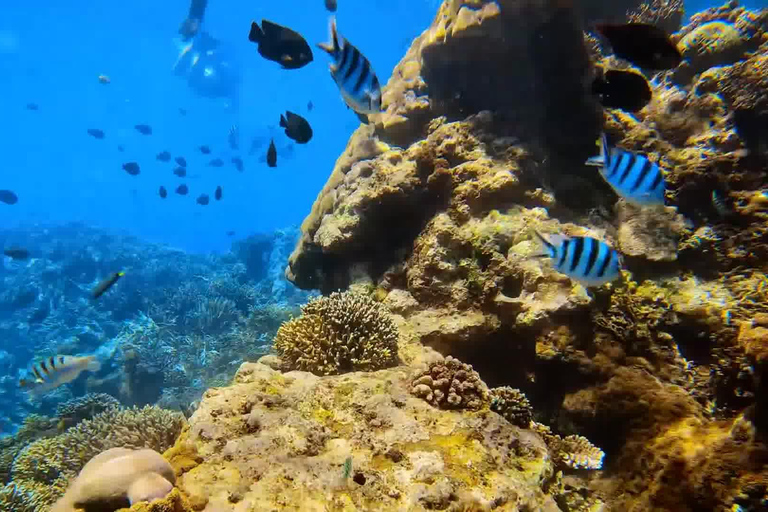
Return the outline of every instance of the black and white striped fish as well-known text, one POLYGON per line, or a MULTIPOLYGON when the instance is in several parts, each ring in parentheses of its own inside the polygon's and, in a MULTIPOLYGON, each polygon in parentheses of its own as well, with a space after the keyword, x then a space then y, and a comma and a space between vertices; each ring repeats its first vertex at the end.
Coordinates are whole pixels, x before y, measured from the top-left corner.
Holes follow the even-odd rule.
POLYGON ((540 255, 552 258, 554 269, 587 286, 598 286, 614 280, 620 276, 621 260, 620 254, 604 242, 588 237, 569 237, 562 235, 550 235, 548 239, 536 231, 537 236, 544 245, 545 254, 540 255))
POLYGON ((664 205, 665 196, 665 180, 663 172, 659 166, 651 161, 645 156, 615 147, 611 148, 608 144, 605 134, 602 134, 600 144, 600 155, 587 160, 587 165, 601 166, 601 174, 604 178, 618 194, 629 202, 640 205, 664 205))
POLYGON ((318 44, 319 48, 323 49, 335 60, 330 66, 331 75, 339 88, 345 103, 357 113, 363 115, 381 112, 381 91, 380 84, 368 59, 355 47, 337 33, 335 17, 330 18, 330 42, 318 44))
POLYGON ((75 356, 55 355, 30 365, 26 376, 19 381, 20 387, 25 388, 36 394, 49 391, 74 380, 84 371, 98 372, 102 366, 94 355, 81 357, 75 356))

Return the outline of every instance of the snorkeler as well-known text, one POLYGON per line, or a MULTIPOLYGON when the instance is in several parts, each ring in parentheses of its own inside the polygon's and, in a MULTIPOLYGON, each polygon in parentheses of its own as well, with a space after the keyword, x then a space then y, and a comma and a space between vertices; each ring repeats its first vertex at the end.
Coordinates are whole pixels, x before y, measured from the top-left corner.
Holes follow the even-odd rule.
POLYGON ((227 98, 236 102, 238 98, 240 78, 239 68, 233 60, 233 54, 228 50, 227 45, 216 39, 202 29, 202 25, 208 0, 191 0, 189 11, 179 30, 181 41, 179 45, 180 53, 173 68, 176 75, 186 78, 188 85, 199 95, 210 98, 227 98))

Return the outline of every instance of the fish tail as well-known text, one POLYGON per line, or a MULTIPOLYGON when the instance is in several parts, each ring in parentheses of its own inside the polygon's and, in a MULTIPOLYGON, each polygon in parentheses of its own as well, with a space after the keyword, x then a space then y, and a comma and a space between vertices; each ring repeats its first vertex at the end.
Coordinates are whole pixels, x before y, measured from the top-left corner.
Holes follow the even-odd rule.
POLYGON ((85 369, 91 372, 98 372, 101 368, 101 362, 96 359, 96 356, 88 356, 89 361, 88 361, 86 366, 85 369))
POLYGON ((340 47, 338 39, 338 33, 337 33, 335 16, 330 16, 329 21, 329 42, 325 43, 319 43, 318 47, 328 53, 332 56, 336 57, 336 56, 340 50, 340 47))
POLYGON ((254 21, 253 20, 249 34, 249 41, 256 43, 260 43, 264 38, 264 34, 259 24, 254 21))
POLYGON ((279 126, 282 127, 287 127, 287 121, 283 115, 283 114, 280 115, 280 119, 279 126))

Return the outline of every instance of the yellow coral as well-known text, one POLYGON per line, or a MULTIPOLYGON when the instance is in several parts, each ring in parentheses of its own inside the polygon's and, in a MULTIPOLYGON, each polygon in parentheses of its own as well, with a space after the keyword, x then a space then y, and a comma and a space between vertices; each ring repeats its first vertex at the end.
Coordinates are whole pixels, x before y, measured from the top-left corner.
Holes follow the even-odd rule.
POLYGON ((367 296, 347 292, 341 293, 335 292, 329 296, 316 298, 302 307, 302 316, 284 323, 279 329, 274 340, 274 346, 288 367, 321 375, 329 375, 352 371, 371 371, 396 365, 398 360, 398 330, 384 306, 367 296))

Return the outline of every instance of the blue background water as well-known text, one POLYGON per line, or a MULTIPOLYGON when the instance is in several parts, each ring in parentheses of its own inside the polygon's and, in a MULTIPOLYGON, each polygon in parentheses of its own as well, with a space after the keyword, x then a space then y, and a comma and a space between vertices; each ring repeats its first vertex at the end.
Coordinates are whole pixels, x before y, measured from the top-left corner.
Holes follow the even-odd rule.
MULTIPOLYGON (((231 46, 243 69, 240 108, 227 107, 225 101, 198 97, 170 71, 178 52, 173 40, 189 6, 188 0, 112 2, 22 2, 3 7, 0 29, 0 90, 3 118, 0 134, 0 187, 15 190, 21 199, 13 208, 1 205, 0 228, 22 221, 56 222, 74 219, 109 228, 127 229, 146 239, 196 251, 229 249, 228 229, 242 236, 302 222, 359 120, 346 109, 328 72, 329 57, 314 47, 314 62, 300 70, 285 70, 261 57, 247 38, 251 20, 265 18, 298 30, 312 45, 327 40, 328 16, 322 1, 231 2, 210 1, 204 28, 231 46), (280 113, 288 109, 307 117, 314 127, 314 139, 306 146, 295 146, 291 156, 280 150, 291 142, 277 125, 280 113), (241 174, 228 162, 232 154, 226 142, 230 125, 239 124, 246 171, 241 174), (171 174, 174 165, 157 161, 154 156, 162 150, 187 157, 189 174, 200 178, 181 180, 171 174), (204 208, 194 203, 198 193, 212 193, 217 185, 223 186, 224 200, 204 208), (272 135, 279 150, 277 169, 271 169, 260 161, 272 135), (120 168, 127 160, 140 163, 142 174, 132 178, 120 168), (132 128, 137 122, 152 125, 155 134, 146 138, 132 128), (254 156, 246 156, 254 135, 266 140, 254 156), (189 183, 190 195, 181 197, 171 193, 181 181, 189 183), (107 132, 104 141, 86 135, 88 128, 99 128, 107 132), (216 155, 226 160, 223 169, 205 166, 216 155), (161 201, 156 191, 162 183, 171 192, 167 200, 161 201), (210 145, 214 153, 207 156, 195 149, 202 144, 210 145), (103 73, 113 81, 105 86, 96 79, 103 73), (29 101, 39 105, 38 112, 25 109, 29 101), (179 115, 179 107, 189 110, 186 117, 179 115), (126 147, 124 154, 117 151, 118 143, 126 147), (306 111, 310 99, 315 109, 306 111)), ((384 83, 412 40, 430 23, 435 11, 432 1, 339 1, 338 29, 369 57, 384 83)))
MULTIPOLYGON (((184 80, 170 73, 178 50, 172 41, 188 8, 187 0, 112 2, 63 2, 51 0, 5 5, 0 23, 0 101, 3 115, 0 130, 0 188, 14 189, 22 199, 13 208, 0 204, 0 229, 21 222, 55 222, 76 220, 108 228, 123 228, 145 239, 197 251, 229 249, 229 229, 241 236, 298 223, 305 217, 358 120, 345 107, 327 71, 329 59, 317 49, 314 62, 302 69, 287 71, 261 58, 246 37, 251 19, 266 18, 295 28, 313 45, 327 39, 327 14, 321 0, 255 2, 211 1, 206 18, 207 31, 231 45, 243 72, 239 108, 227 107, 225 101, 201 98, 191 92, 184 80), (307 146, 295 146, 290 156, 285 148, 290 142, 276 124, 286 108, 308 117, 316 136, 307 146), (189 168, 190 195, 159 200, 156 189, 163 183, 171 192, 181 180, 172 175, 173 164, 155 161, 155 155, 162 150, 187 157, 189 168), (228 163, 232 153, 225 142, 230 125, 239 124, 245 155, 254 135, 265 141, 254 156, 245 158, 246 172, 240 174, 228 163), (224 188, 225 200, 202 208, 193 201, 199 193, 212 193, 218 184, 224 188), (279 148, 278 169, 270 169, 261 161, 271 135, 279 148), (139 161, 143 174, 129 177, 120 167, 126 161, 139 161), (150 123, 155 132, 146 138, 132 128, 137 123, 150 123), (103 128, 107 139, 96 140, 86 135, 86 128, 103 128), (227 162, 221 170, 205 166, 207 161, 219 155, 227 162), (205 157, 196 148, 203 143, 211 146, 215 153, 205 157), (96 79, 101 73, 110 76, 113 82, 105 87, 96 79), (25 109, 28 102, 39 104, 39 112, 25 109), (179 107, 189 110, 186 118, 178 114, 179 107), (125 153, 117 152, 117 144, 125 145, 125 153), (307 112, 310 99, 316 108, 307 112)), ((438 3, 434 0, 339 0, 338 29, 370 58, 383 84, 413 38, 429 25, 438 3)), ((712 2, 689 2, 689 12, 705 8, 712 2)), ((765 1, 753 0, 744 4, 758 7, 765 1)))

